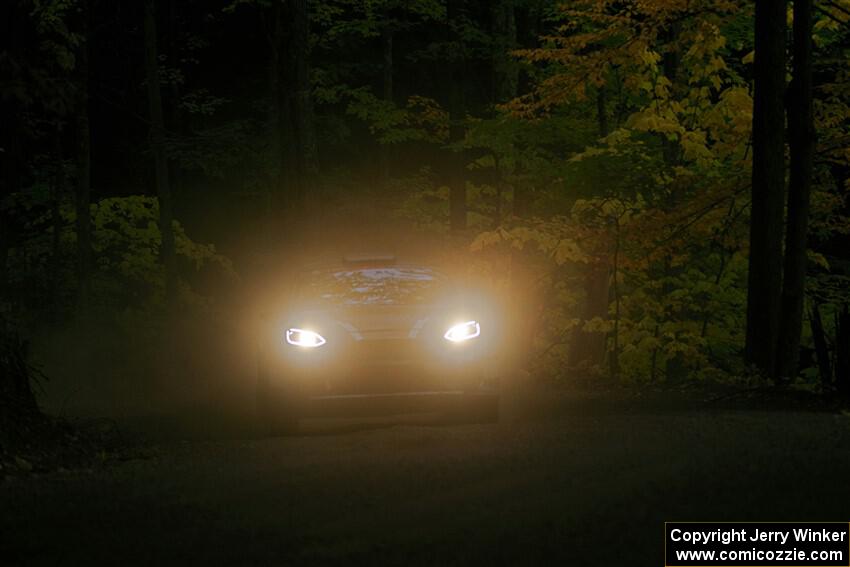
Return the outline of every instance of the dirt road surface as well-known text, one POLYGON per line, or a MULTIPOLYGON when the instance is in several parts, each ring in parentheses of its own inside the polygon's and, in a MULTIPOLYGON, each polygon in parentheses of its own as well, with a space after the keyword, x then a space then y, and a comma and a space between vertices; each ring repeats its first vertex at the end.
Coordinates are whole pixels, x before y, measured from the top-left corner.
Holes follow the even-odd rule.
POLYGON ((663 521, 763 521, 850 520, 850 418, 842 414, 783 409, 733 408, 699 401, 666 403, 570 392, 541 395, 515 423, 452 425, 430 416, 308 423, 301 436, 258 439, 238 418, 230 421, 202 413, 152 416, 120 424, 145 439, 148 447, 134 458, 91 470, 55 473, 0 483, 0 565, 186 565, 190 564, 275 565, 663 565, 663 521))

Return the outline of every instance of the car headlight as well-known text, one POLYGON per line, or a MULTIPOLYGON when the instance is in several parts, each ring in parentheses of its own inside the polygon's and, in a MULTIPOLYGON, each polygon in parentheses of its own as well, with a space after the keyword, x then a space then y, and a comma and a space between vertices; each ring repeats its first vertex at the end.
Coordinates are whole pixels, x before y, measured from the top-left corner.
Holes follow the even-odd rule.
POLYGON ((473 320, 454 325, 448 329, 444 335, 445 339, 452 342, 461 342, 480 336, 480 326, 478 322, 473 320))
POLYGON ((291 328, 286 330, 286 342, 291 345, 309 348, 314 348, 322 346, 327 342, 326 339, 319 334, 313 331, 295 328, 291 328))

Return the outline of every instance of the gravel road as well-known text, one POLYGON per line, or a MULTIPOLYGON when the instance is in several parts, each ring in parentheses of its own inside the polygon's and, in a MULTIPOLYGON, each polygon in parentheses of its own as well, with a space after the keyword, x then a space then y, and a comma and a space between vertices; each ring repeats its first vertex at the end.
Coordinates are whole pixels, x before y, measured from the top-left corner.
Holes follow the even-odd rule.
POLYGON ((228 564, 232 565, 357 564, 449 565, 482 564, 529 565, 662 565, 664 520, 850 520, 850 417, 841 414, 788 410, 730 409, 695 401, 666 403, 569 392, 543 395, 528 407, 525 417, 509 424, 450 425, 428 416, 309 423, 299 437, 256 439, 244 425, 203 415, 153 416, 121 425, 148 439, 140 457, 85 471, 62 472, 0 483, 0 565, 145 565, 228 564))

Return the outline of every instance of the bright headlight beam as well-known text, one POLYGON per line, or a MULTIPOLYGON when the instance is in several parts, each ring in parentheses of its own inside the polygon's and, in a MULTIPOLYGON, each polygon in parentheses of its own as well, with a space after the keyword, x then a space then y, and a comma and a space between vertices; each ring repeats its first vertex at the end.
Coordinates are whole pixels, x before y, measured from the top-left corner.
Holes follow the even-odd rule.
POLYGON ((447 341, 455 342, 461 342, 480 336, 480 324, 476 321, 472 320, 454 325, 445 332, 444 337, 447 341))
POLYGON ((286 330, 286 342, 292 345, 307 348, 314 348, 322 346, 327 342, 326 339, 316 332, 308 330, 295 328, 291 328, 286 330))

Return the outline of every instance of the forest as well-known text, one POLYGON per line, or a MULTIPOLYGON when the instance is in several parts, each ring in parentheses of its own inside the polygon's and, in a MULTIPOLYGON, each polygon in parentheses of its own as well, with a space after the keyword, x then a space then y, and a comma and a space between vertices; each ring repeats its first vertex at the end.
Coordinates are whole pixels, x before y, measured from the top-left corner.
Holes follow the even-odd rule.
MULTIPOLYGON (((687 522, 763 522, 730 526, 766 534, 792 531, 783 522, 832 521, 793 528, 847 536, 850 457, 850 0, 0 0, 0 565, 670 565, 670 525, 687 522), (312 420, 299 411, 310 401, 363 402, 358 379, 372 388, 370 402, 453 394, 456 404, 434 411, 312 420), (338 304, 302 324, 281 315, 306 287, 338 304), (380 294, 394 277, 396 296, 426 298, 402 305, 348 304, 345 293, 380 294), (477 292, 464 304, 437 301, 448 275, 477 292), (325 272, 304 267, 330 258, 337 262, 325 272), (330 311, 370 321, 358 327, 330 311), (409 256, 416 266, 386 268, 409 256)), ((846 539, 836 540, 834 563, 847 566, 846 539)), ((793 553, 822 552, 828 548, 807 539, 793 553)), ((692 532, 722 533, 720 523, 705 524, 692 532)))
POLYGON ((77 353, 78 371, 90 374, 110 356, 104 341, 162 360, 163 342, 176 340, 176 322, 226 320, 231 297, 262 270, 256 258, 304 248, 331 226, 398 224, 514 295, 528 372, 562 381, 578 375, 639 385, 702 382, 798 389, 838 396, 850 394, 850 3, 846 0, 743 1, 727 0, 310 0, 192 0, 121 2, 98 0, 11 0, 2 4, 0 63, 0 316, 3 407, 34 403, 31 385, 40 376, 39 344, 50 343, 77 353))

